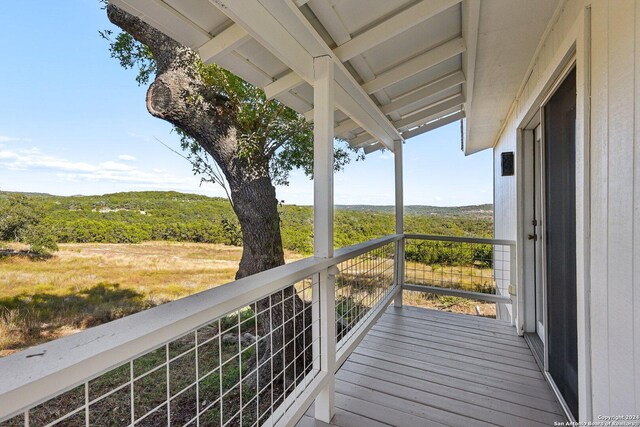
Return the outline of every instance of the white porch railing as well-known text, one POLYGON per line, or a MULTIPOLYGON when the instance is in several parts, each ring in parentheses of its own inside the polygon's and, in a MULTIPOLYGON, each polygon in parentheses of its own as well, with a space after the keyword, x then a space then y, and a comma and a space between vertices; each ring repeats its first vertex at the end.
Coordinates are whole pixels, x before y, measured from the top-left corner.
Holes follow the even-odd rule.
POLYGON ((307 258, 57 340, 25 350, 0 360, 0 426, 54 426, 122 425, 221 426, 294 425, 309 405, 334 378, 335 371, 326 369, 327 349, 336 348, 331 358, 339 368, 400 289, 400 281, 394 279, 394 255, 402 241, 403 235, 392 235, 336 251, 334 257, 327 259, 307 258), (331 315, 322 317, 322 306, 337 306, 337 323, 331 315), (269 319, 270 330, 261 329, 261 319, 269 319), (334 346, 322 345, 330 340, 338 344, 334 346))
POLYGON ((336 251, 330 259, 308 258, 249 277, 94 328, 20 352, 0 360, 0 426, 79 426, 100 425, 159 426, 223 426, 294 425, 309 405, 334 379, 335 372, 349 356, 401 289, 458 296, 509 305, 515 292, 515 242, 502 240, 416 235, 392 235, 336 251), (261 327, 266 318, 270 329, 261 327))
POLYGON ((491 302, 501 305, 508 305, 512 311, 509 317, 514 318, 516 304, 512 304, 512 299, 516 294, 516 241, 507 240, 411 234, 405 234, 405 246, 404 289, 414 291, 455 296, 476 300, 491 302))

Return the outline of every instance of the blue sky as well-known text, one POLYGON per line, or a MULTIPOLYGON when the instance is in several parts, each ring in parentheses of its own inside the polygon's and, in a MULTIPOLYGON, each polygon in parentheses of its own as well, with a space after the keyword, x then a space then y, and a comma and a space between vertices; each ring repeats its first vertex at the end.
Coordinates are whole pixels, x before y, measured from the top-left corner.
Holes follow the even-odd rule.
MULTIPOLYGON (((99 37, 98 30, 112 28, 97 0, 67 0, 60 2, 47 2, 40 0, 23 0, 4 4, 0 19, 0 51, 2 55, 0 70, 0 190, 39 192, 64 195, 81 194, 100 194, 119 191, 172 190, 218 196, 225 195, 221 189, 211 184, 201 186, 187 162, 160 144, 158 139, 178 150, 178 139, 166 123, 149 115, 145 106, 146 87, 136 86, 134 71, 122 69, 116 60, 109 57, 106 42, 99 37)), ((408 140, 405 146, 405 204, 421 204, 449 206, 492 202, 492 159, 490 149, 466 158, 461 152, 459 122, 408 140)), ((365 161, 352 163, 335 177, 335 204, 393 204, 393 155, 387 151, 370 154, 365 161)), ((277 188, 278 197, 287 203, 312 204, 312 182, 300 172, 293 172, 290 186, 277 188)))

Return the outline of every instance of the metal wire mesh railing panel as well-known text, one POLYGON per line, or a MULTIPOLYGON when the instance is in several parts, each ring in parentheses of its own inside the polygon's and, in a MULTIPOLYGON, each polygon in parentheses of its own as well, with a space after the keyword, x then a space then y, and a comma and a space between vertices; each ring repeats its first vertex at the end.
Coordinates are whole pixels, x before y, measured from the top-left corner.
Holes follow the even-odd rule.
POLYGON ((142 426, 259 426, 269 420, 271 425, 288 415, 288 411, 309 382, 319 374, 320 354, 312 349, 319 346, 320 337, 318 319, 312 320, 312 311, 318 303, 313 300, 313 275, 253 303, 207 323, 170 342, 149 351, 50 399, 4 422, 0 426, 142 426))
POLYGON ((507 295, 511 281, 511 268, 510 263, 512 246, 508 245, 479 242, 415 239, 406 238, 405 243, 405 283, 484 294, 507 295))
POLYGON ((357 330, 362 322, 375 307, 386 297, 393 287, 394 275, 394 265, 395 243, 390 243, 369 251, 359 256, 343 262, 338 265, 339 273, 336 277, 336 338, 338 342, 338 348, 340 348, 340 342, 350 333, 357 330))

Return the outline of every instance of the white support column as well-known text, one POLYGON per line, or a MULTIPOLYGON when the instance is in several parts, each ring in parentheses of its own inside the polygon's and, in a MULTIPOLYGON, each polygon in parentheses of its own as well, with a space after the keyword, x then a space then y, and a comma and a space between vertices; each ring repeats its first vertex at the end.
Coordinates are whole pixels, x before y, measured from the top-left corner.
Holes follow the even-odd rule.
MULTIPOLYGON (((334 97, 334 65, 331 56, 314 57, 314 256, 320 258, 331 258, 333 254, 333 213, 334 209, 333 192, 333 159, 334 97)), ((332 268, 319 272, 319 308, 321 370, 327 374, 329 379, 328 383, 315 400, 315 418, 329 424, 334 414, 336 354, 335 313, 335 273, 332 268)))
MULTIPOLYGON (((404 234, 404 222, 403 218, 404 214, 403 183, 403 145, 402 141, 394 141, 394 148, 395 182, 395 212, 396 234, 404 234)), ((404 238, 396 242, 395 277, 395 284, 401 287, 404 283, 405 270, 404 261, 404 238)), ((394 304, 395 307, 402 307, 403 303, 403 293, 401 289, 395 297, 394 304)))

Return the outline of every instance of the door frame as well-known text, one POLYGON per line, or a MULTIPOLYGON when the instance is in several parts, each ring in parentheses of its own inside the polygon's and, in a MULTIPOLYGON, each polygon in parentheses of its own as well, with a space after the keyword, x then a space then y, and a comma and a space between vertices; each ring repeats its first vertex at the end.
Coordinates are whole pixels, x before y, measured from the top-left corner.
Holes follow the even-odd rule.
MULTIPOLYGON (((546 220, 546 189, 545 150, 545 137, 544 108, 571 71, 577 68, 576 54, 572 53, 563 64, 556 76, 536 105, 534 113, 526 125, 518 129, 521 137, 518 145, 521 153, 519 157, 522 165, 519 188, 522 192, 520 199, 519 229, 518 233, 523 246, 521 261, 525 272, 529 272, 523 284, 524 292, 522 309, 525 313, 522 320, 523 331, 535 333, 537 325, 536 316, 536 297, 535 290, 538 285, 543 293, 543 325, 545 330, 542 338, 543 346, 543 375, 553 390, 567 417, 571 421, 576 421, 549 372, 548 323, 548 317, 546 287, 547 270, 546 255, 546 245, 542 244, 539 248, 540 257, 535 259, 531 257, 532 251, 523 247, 529 242, 527 235, 533 232, 531 221, 527 216, 532 214, 532 207, 533 189, 536 189, 540 213, 537 233, 544 237, 546 232, 545 228, 546 220), (531 175, 535 156, 535 163, 539 165, 540 174, 538 182, 534 183, 533 177, 524 176, 528 171, 531 175), (540 148, 538 152, 533 153, 532 146, 536 143, 535 130, 540 128, 540 148), (541 272, 539 277, 535 274, 531 275, 532 271, 541 272)), ((576 116, 576 150, 578 150, 578 125, 576 116)), ((578 366, 581 362, 582 354, 578 355, 578 366)), ((533 251, 538 251, 535 243, 533 251)), ((576 215, 579 215, 576 206, 576 215)))
MULTIPOLYGON (((590 136, 591 132, 590 89, 591 78, 590 69, 590 51, 591 11, 590 7, 586 7, 578 13, 577 18, 551 58, 547 63, 538 81, 526 99, 518 99, 520 106, 515 118, 516 122, 516 229, 518 265, 517 282, 518 286, 516 327, 519 334, 536 331, 531 323, 533 302, 533 290, 524 249, 531 219, 527 219, 526 203, 530 200, 526 191, 526 160, 523 145, 540 109, 563 80, 567 73, 575 64, 577 97, 576 104, 576 259, 578 350, 578 386, 579 420, 589 420, 592 416, 591 373, 590 280, 590 136)), ((545 376, 557 397, 561 398, 559 392, 549 377, 545 376)), ((564 409, 569 421, 575 421, 565 405, 564 409)), ((548 347, 545 342, 545 354, 548 347)), ((549 366, 546 359, 545 366, 549 366)))
POLYGON ((537 244, 544 235, 544 191, 544 151, 542 131, 543 124, 542 109, 522 131, 521 152, 522 172, 523 210, 523 273, 524 277, 523 286, 525 306, 523 308, 523 329, 525 333, 536 333, 545 346, 546 334, 538 329, 546 327, 546 286, 545 282, 546 276, 543 270, 544 253, 542 247, 537 244), (538 238, 531 244, 529 237, 533 233, 538 238), (531 219, 537 220, 535 225, 531 219))

